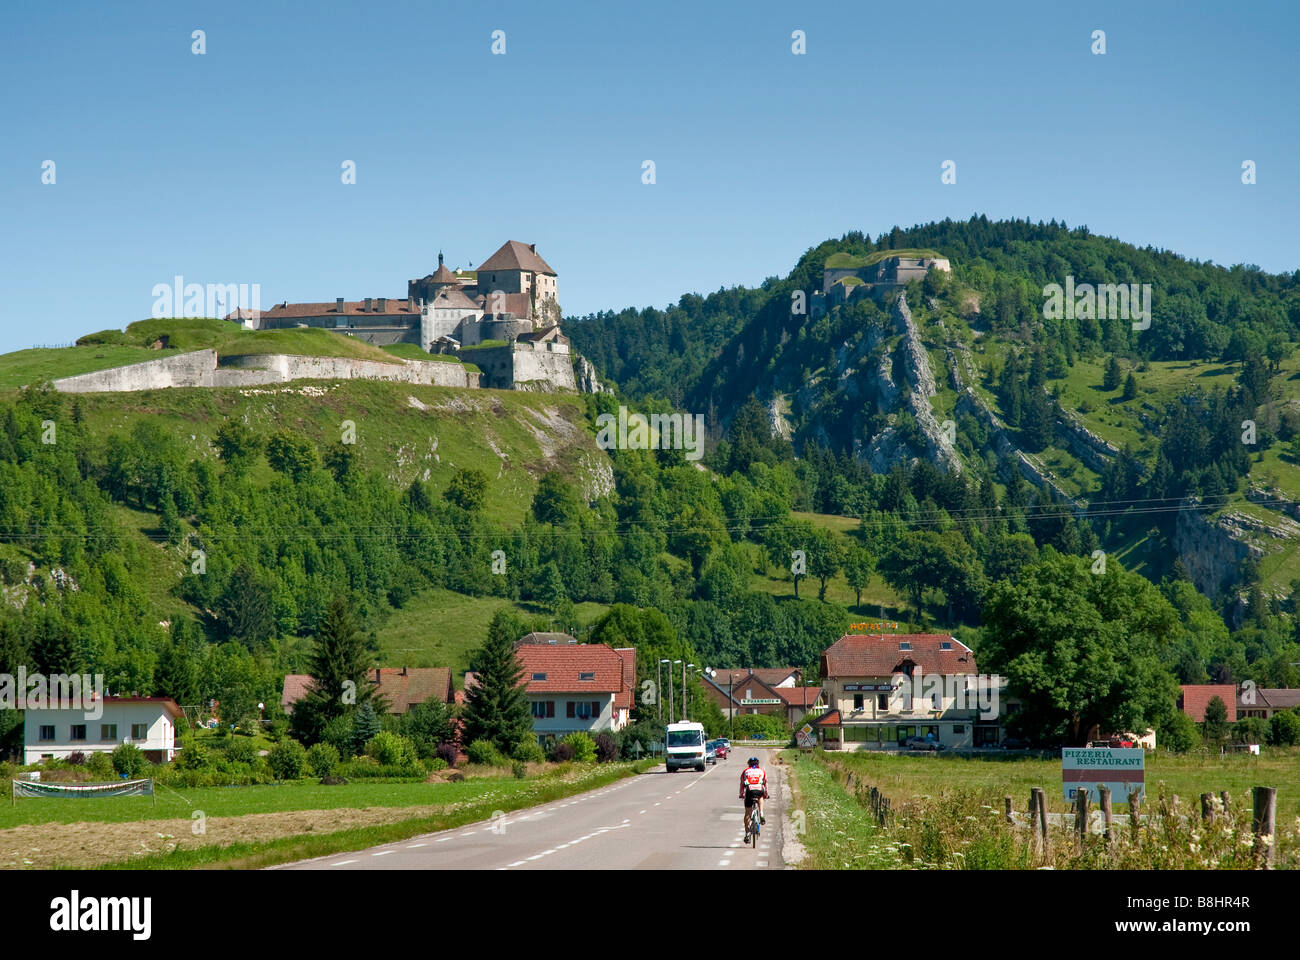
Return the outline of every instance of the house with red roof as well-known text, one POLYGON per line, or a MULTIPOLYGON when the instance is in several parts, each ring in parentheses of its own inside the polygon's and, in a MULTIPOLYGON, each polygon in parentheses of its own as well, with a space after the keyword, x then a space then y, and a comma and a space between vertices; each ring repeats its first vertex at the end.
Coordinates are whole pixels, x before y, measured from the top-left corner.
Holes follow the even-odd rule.
POLYGON ((813 707, 821 704, 822 689, 818 686, 810 687, 799 686, 800 671, 796 668, 748 668, 743 670, 727 669, 717 671, 713 677, 703 676, 705 693, 719 706, 725 717, 732 718, 738 714, 769 714, 781 716, 789 726, 794 726, 813 707))
POLYGON ((997 717, 982 716, 977 695, 978 670, 972 650, 952 636, 941 634, 844 635, 822 654, 823 695, 829 709, 813 723, 825 748, 849 750, 895 750, 910 737, 931 740, 949 748, 965 748, 997 742, 1000 737, 997 717))
POLYGON ((555 644, 531 642, 516 645, 516 655, 523 672, 522 679, 533 720, 533 727, 540 744, 578 730, 592 734, 600 732, 614 733, 628 724, 635 686, 635 650, 630 648, 616 650, 604 644, 555 644))
POLYGON ((1205 710, 1213 698, 1218 697, 1225 706, 1227 721, 1231 723, 1237 721, 1237 687, 1232 684, 1200 684, 1196 685, 1180 685, 1180 692, 1178 707, 1194 721, 1202 724, 1205 719, 1205 710))

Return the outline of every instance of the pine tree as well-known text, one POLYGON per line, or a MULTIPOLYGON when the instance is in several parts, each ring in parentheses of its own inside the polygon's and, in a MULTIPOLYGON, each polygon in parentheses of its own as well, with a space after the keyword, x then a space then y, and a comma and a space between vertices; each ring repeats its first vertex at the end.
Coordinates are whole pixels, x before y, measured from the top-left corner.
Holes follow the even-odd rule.
POLYGON ((1137 383, 1134 375, 1131 371, 1125 380, 1121 400, 1128 401, 1136 398, 1138 391, 1137 383))
POLYGON ((468 691, 464 711, 464 742, 468 744, 480 739, 491 740, 505 755, 510 755, 524 736, 532 730, 530 709, 521 684, 523 669, 515 654, 514 643, 500 634, 491 637, 474 655, 474 662, 478 665, 477 684, 468 691))
POLYGON ((1107 364, 1104 375, 1102 387, 1106 391, 1111 391, 1116 389, 1120 386, 1121 380, 1121 369, 1117 357, 1112 355, 1107 364))
POLYGON ((353 738, 353 752, 359 756, 363 754, 367 743, 381 731, 381 726, 372 701, 368 700, 356 710, 352 734, 353 738))
POLYGON ((326 723, 355 708, 370 705, 373 712, 375 691, 368 677, 371 659, 347 602, 342 596, 335 596, 321 622, 309 667, 313 680, 310 690, 294 707, 293 724, 296 735, 311 742, 317 741, 326 723))
POLYGON ((197 704, 199 700, 197 670, 185 641, 173 638, 164 644, 160 653, 154 676, 154 687, 158 695, 171 698, 181 705, 197 704))

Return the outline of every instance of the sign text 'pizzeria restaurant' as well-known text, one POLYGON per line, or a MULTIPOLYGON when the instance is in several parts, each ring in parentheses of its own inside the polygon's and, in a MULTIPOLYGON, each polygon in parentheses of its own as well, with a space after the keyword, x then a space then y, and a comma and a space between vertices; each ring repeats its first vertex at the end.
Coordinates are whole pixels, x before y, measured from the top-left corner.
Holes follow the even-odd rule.
POLYGON ((1139 800, 1144 799, 1145 749, 1139 748, 1063 748, 1062 755, 1063 794, 1066 800, 1074 800, 1076 791, 1087 788, 1092 802, 1100 802, 1099 784, 1104 785, 1110 790, 1112 803, 1127 803, 1130 792, 1136 792, 1139 800))

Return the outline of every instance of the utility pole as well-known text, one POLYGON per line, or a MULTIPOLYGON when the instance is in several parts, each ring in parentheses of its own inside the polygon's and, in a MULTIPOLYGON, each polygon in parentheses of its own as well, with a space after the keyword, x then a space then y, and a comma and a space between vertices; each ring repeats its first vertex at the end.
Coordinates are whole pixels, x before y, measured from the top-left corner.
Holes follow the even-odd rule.
POLYGON ((669 676, 670 708, 669 714, 670 722, 675 722, 673 719, 675 715, 674 696, 674 680, 671 666, 684 661, 678 660, 673 660, 670 666, 669 676))
POLYGON ((695 665, 683 663, 682 673, 683 681, 683 707, 682 720, 684 723, 687 719, 686 710, 687 712, 687 667, 695 665))

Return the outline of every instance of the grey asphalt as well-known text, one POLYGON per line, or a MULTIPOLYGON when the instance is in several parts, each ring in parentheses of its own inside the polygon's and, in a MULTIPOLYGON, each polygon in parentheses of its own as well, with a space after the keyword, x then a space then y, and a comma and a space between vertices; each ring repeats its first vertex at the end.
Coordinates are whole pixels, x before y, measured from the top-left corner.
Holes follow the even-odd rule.
POLYGON ((743 806, 738 797, 743 758, 723 760, 699 773, 692 770, 668 773, 662 766, 602 788, 451 830, 419 836, 395 843, 283 865, 271 869, 358 870, 451 869, 455 870, 704 869, 781 869, 781 769, 770 762, 770 752, 751 748, 744 756, 758 755, 770 778, 766 817, 757 849, 743 843, 743 806))

